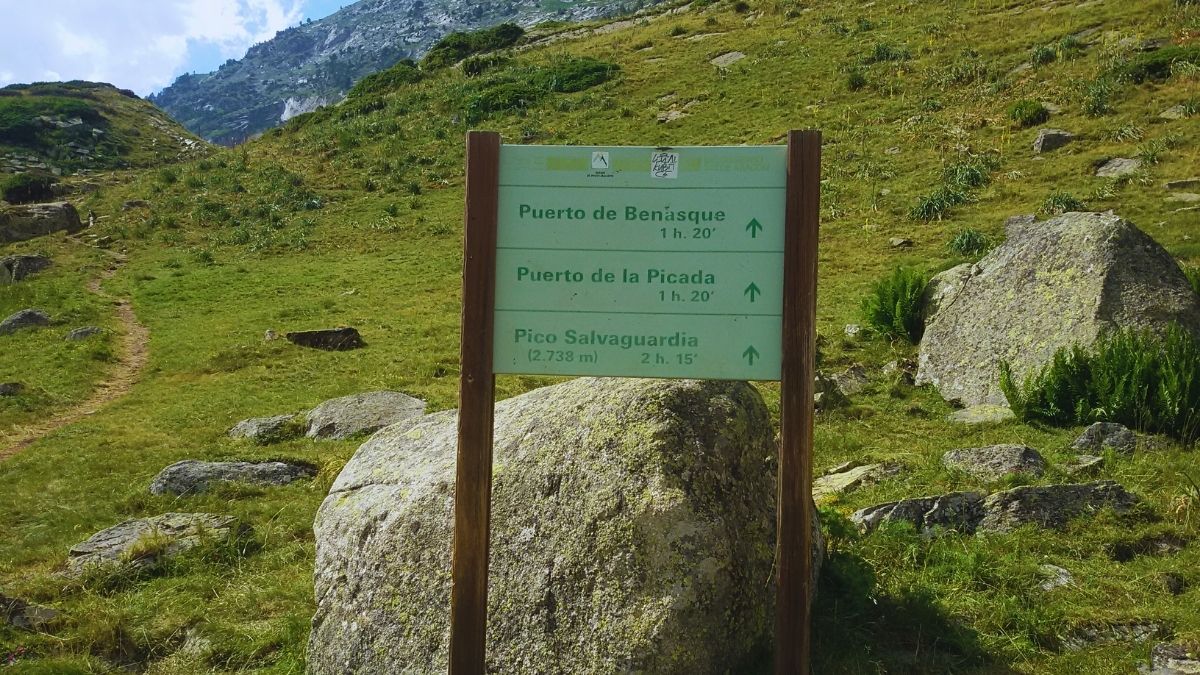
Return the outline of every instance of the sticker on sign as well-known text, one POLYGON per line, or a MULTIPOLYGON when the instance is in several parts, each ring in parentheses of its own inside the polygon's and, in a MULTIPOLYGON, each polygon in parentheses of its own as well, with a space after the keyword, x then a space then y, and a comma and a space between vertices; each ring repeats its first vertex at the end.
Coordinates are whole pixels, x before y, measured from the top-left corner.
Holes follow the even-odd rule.
POLYGON ((493 352, 495 373, 779 380, 781 361, 786 175, 784 147, 584 148, 553 146, 501 146, 493 352))

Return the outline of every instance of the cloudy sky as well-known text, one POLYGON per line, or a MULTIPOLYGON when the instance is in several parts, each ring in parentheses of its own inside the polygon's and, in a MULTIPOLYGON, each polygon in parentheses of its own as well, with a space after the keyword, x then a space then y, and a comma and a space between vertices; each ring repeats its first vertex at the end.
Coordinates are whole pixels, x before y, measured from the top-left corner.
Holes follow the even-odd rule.
POLYGON ((211 71, 229 58, 240 58, 250 46, 271 37, 278 31, 308 18, 320 19, 354 0, 0 0, 0 87, 15 82, 50 81, 79 79, 106 82, 147 95, 168 85, 181 73, 211 71))

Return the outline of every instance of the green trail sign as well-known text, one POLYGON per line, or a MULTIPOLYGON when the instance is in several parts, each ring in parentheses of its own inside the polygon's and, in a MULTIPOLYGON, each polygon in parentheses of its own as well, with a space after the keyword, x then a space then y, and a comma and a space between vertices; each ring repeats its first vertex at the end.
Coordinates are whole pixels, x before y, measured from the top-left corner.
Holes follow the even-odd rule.
POLYGON ((500 148, 496 243, 493 359, 495 373, 664 377, 677 378, 777 380, 781 378, 785 213, 787 178, 785 147, 568 147, 504 145, 500 148))

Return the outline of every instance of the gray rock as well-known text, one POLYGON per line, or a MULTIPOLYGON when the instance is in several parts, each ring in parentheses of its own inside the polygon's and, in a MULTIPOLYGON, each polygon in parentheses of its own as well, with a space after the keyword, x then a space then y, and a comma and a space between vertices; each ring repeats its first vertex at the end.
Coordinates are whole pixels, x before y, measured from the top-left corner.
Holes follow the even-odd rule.
POLYGON ((1088 455, 1077 455, 1074 461, 1064 466, 1064 470, 1069 474, 1076 475, 1092 474, 1097 472, 1104 466, 1104 458, 1100 456, 1088 455))
POLYGON ((330 351, 347 351, 361 348, 367 346, 357 330, 351 326, 335 329, 293 332, 285 334, 285 338, 290 342, 299 346, 330 351))
POLYGON ((1155 639, 1165 639, 1173 636, 1173 631, 1167 624, 1157 621, 1135 621, 1089 624, 1077 627, 1068 633, 1063 639, 1063 647, 1069 651, 1080 651, 1098 645, 1116 643, 1140 643, 1155 639))
POLYGON ((20 395, 24 392, 25 386, 19 382, 9 382, 5 383, 0 383, 0 397, 11 397, 20 395))
POLYGON ((1171 255, 1134 225, 1110 213, 1070 213, 1033 225, 1018 220, 1010 225, 1007 240, 984 257, 956 291, 944 297, 929 318, 920 348, 917 384, 933 384, 947 400, 958 400, 967 405, 1007 403, 998 385, 999 362, 1008 361, 1018 382, 1047 363, 1058 349, 1075 345, 1090 346, 1100 337, 1119 328, 1164 329, 1172 320, 1200 334, 1200 299, 1171 255))
POLYGON ((956 423, 970 425, 997 424, 1015 419, 1015 413, 1006 405, 981 404, 956 411, 947 416, 947 420, 956 423))
POLYGON ((864 508, 851 515, 851 520, 867 533, 885 522, 908 522, 924 534, 931 534, 939 527, 969 534, 974 532, 977 524, 983 517, 982 507, 984 496, 976 492, 958 492, 945 495, 901 500, 864 508))
POLYGON ((78 342, 86 340, 91 337, 104 333, 104 329, 94 326, 89 326, 73 330, 63 337, 65 341, 78 342))
POLYGON ((379 391, 348 396, 324 402, 306 415, 307 437, 334 440, 343 440, 361 433, 372 433, 387 426, 420 416, 424 413, 425 402, 398 392, 388 391, 379 391))
POLYGON ((943 455, 942 463, 949 468, 963 471, 976 478, 986 481, 996 481, 1010 475, 1026 473, 1039 478, 1045 471, 1045 461, 1037 450, 1026 446, 1005 444, 985 447, 952 450, 943 455))
POLYGON ((1136 173, 1142 166, 1142 160, 1130 158, 1115 158, 1108 161, 1097 169, 1095 176, 1100 177, 1115 178, 1130 175, 1136 173))
POLYGON ((71 204, 64 202, 55 203, 0 207, 0 243, 23 241, 62 231, 73 234, 82 230, 83 226, 75 209, 71 204))
POLYGON ((1188 117, 1188 109, 1183 103, 1164 110, 1160 115, 1160 118, 1168 120, 1180 120, 1188 117))
POLYGON ((720 69, 725 69, 737 62, 745 58, 745 53, 734 51, 719 55, 710 61, 713 65, 720 69))
POLYGON ((78 575, 90 568, 144 568, 193 548, 207 541, 220 541, 242 536, 248 532, 248 528, 239 524, 238 519, 232 516, 201 513, 168 513, 154 517, 129 520, 95 534, 85 541, 71 548, 68 555, 67 575, 78 575))
POLYGON ((1070 571, 1064 568, 1050 564, 1043 564, 1038 567, 1040 573, 1044 579, 1039 586, 1043 591, 1050 591, 1074 583, 1074 579, 1070 571))
POLYGON ((1040 129, 1033 145, 1034 153, 1039 153, 1049 152, 1062 147, 1069 143, 1075 139, 1075 134, 1066 131, 1055 129, 1040 129))
POLYGON ((1154 646, 1151 651, 1151 660, 1149 666, 1142 666, 1138 671, 1143 675, 1195 675, 1200 674, 1200 645, 1192 644, 1181 644, 1159 643, 1154 646))
POLYGON ((229 437, 250 439, 262 444, 266 444, 283 441, 300 436, 300 427, 291 423, 297 416, 293 414, 268 417, 246 419, 239 422, 228 432, 229 437))
POLYGON ((906 238, 894 237, 889 239, 889 246, 894 249, 901 248, 912 248, 914 244, 913 240, 906 238))
POLYGON ((966 284, 977 272, 976 266, 971 263, 964 263, 933 276, 925 289, 922 300, 923 306, 922 311, 926 324, 939 312, 943 305, 951 303, 966 284))
POLYGON ((846 465, 837 468, 823 476, 814 479, 812 488, 814 500, 820 503, 842 494, 852 491, 866 485, 870 485, 899 474, 903 469, 902 465, 890 462, 858 466, 846 465))
POLYGON ((1026 524, 1033 524, 1043 527, 1060 528, 1073 518, 1108 507, 1119 513, 1127 512, 1139 501, 1136 496, 1126 491, 1124 487, 1112 481, 1099 481, 1094 483, 1041 486, 1023 486, 990 495, 983 503, 984 516, 978 527, 979 531, 1006 532, 1026 524))
POLYGON ((1136 451, 1138 443, 1136 434, 1121 424, 1113 423, 1097 422, 1086 429, 1071 445, 1072 449, 1080 452, 1097 453, 1107 449, 1123 454, 1130 455, 1136 451))
POLYGON ((0 626, 7 625, 20 630, 31 631, 43 631, 53 624, 61 614, 57 610, 30 604, 20 599, 7 597, 0 593, 0 626))
POLYGON ((1164 183, 1164 188, 1169 191, 1183 191, 1200 189, 1200 178, 1190 178, 1188 179, 1184 179, 1171 181, 1164 183))
POLYGON ((31 275, 46 269, 51 266, 51 259, 38 255, 12 255, 0 258, 0 285, 13 283, 21 281, 31 275))
MULTIPOLYGON (((757 391, 745 383, 584 378, 528 393, 496 405, 489 589, 488 670, 507 673, 734 673, 754 647, 772 639, 775 471, 768 458, 776 452, 767 409, 757 391)), ((389 427, 362 446, 341 473, 316 517, 316 607, 308 653, 311 673, 445 673, 447 668, 451 549, 457 416, 449 410, 389 427)))
POLYGON ((848 337, 853 338, 857 338, 863 335, 863 327, 858 324, 847 324, 844 328, 844 334, 848 337))
POLYGON ((20 330, 48 326, 51 322, 50 317, 44 312, 34 309, 26 309, 18 312, 8 317, 0 323, 0 335, 8 335, 16 332, 20 330))
POLYGON ((840 391, 847 396, 852 396, 861 392, 869 385, 869 379, 865 368, 861 365, 854 365, 845 371, 835 375, 831 378, 840 391))
POLYGON ((208 462, 192 460, 186 460, 171 465, 161 471, 150 484, 150 493, 158 495, 168 494, 185 495, 205 492, 217 483, 244 483, 263 486, 281 486, 316 475, 316 468, 309 465, 281 462, 208 462))

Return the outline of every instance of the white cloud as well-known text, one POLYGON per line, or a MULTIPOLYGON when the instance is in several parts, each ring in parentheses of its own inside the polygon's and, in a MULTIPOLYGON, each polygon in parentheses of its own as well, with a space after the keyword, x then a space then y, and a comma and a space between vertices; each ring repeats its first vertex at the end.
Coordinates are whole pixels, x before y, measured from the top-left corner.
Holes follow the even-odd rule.
POLYGON ((5 67, 0 73, 0 86, 10 83, 52 79, 88 79, 108 82, 144 95, 170 84, 178 74, 190 70, 197 52, 217 53, 223 58, 240 58, 248 47, 303 19, 303 0, 67 0, 45 0, 36 3, 23 0, 0 0, 0 61, 5 67))

